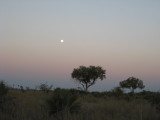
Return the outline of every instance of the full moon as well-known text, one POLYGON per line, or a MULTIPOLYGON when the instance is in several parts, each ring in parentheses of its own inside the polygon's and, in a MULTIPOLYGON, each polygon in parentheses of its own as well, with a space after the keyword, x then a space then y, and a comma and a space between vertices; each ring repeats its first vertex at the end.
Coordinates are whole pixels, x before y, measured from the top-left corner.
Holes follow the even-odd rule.
POLYGON ((63 40, 59 41, 62 43, 65 41, 63 40))

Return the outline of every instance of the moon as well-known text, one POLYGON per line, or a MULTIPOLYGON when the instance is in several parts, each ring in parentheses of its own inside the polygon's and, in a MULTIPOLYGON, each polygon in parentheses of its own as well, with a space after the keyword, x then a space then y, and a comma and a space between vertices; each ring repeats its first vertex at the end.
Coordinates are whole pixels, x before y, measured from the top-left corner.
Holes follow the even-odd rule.
POLYGON ((65 40, 60 40, 61 43, 65 42, 63 41, 65 40))

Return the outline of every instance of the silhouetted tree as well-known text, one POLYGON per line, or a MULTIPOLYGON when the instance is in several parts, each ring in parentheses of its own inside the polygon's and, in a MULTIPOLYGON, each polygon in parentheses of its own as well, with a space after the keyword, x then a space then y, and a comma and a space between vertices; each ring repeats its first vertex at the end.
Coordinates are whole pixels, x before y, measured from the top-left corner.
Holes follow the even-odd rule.
POLYGON ((30 87, 28 86, 26 86, 26 90, 30 90, 30 87))
POLYGON ((126 80, 122 81, 119 83, 121 88, 126 88, 131 89, 131 92, 134 93, 134 90, 138 88, 141 89, 142 89, 146 86, 143 85, 143 81, 137 78, 133 77, 130 77, 126 80))
POLYGON ((112 89, 112 93, 114 93, 114 95, 118 96, 123 95, 124 92, 121 87, 114 87, 116 88, 112 89))
POLYGON ((20 90, 23 92, 25 92, 24 88, 22 87, 24 86, 20 86, 20 90))
POLYGON ((8 91, 8 88, 3 81, 0 81, 0 112, 3 108, 3 104, 4 104, 6 100, 5 101, 5 97, 8 91))
POLYGON ((103 68, 99 66, 95 67, 97 66, 91 66, 87 67, 83 66, 78 67, 80 68, 75 68, 72 73, 71 75, 73 79, 74 79, 80 83, 85 91, 87 91, 90 86, 94 85, 97 79, 103 80, 106 76, 105 77, 105 73, 106 71, 102 69, 103 68))
POLYGON ((48 92, 52 89, 53 85, 48 86, 47 83, 44 83, 40 85, 39 88, 41 90, 45 92, 48 92))
POLYGON ((50 115, 54 115, 57 119, 61 119, 63 120, 64 115, 69 112, 70 113, 78 113, 80 109, 80 103, 78 102, 77 101, 78 96, 77 95, 76 91, 73 92, 73 90, 68 90, 57 88, 56 90, 55 88, 53 95, 46 101, 49 108, 49 113, 50 115))
POLYGON ((0 97, 2 97, 7 94, 8 90, 8 88, 3 81, 0 81, 0 97))

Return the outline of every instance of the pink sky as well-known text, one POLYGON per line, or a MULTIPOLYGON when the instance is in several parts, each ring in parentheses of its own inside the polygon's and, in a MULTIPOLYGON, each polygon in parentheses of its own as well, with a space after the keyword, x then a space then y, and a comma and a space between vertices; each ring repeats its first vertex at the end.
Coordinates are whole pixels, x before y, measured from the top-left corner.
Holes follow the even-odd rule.
POLYGON ((46 2, 42 1, 38 2, 24 1, 18 1, 14 2, 10 1, 1 1, 0 4, 0 52, 0 79, 6 80, 10 85, 15 84, 20 84, 33 87, 43 82, 47 81, 51 84, 53 84, 57 87, 77 87, 71 79, 70 75, 73 69, 82 65, 88 66, 90 65, 101 66, 106 69, 107 79, 102 82, 98 82, 92 89, 101 91, 110 89, 118 85, 119 81, 126 79, 131 76, 137 77, 143 80, 146 85, 146 89, 159 90, 160 78, 160 33, 159 35, 160 27, 160 6, 160 2, 158 1, 150 2, 152 1, 129 1, 131 2, 123 1, 99 1, 101 2, 93 1, 71 1, 67 2, 63 1, 50 1, 46 2), (63 44, 59 43, 61 39, 65 40, 63 44))

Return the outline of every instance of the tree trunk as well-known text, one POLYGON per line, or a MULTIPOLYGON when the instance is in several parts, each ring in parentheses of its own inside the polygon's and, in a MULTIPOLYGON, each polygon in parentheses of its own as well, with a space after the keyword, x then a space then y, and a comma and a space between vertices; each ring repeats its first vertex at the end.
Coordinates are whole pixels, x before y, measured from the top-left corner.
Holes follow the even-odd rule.
POLYGON ((89 91, 88 90, 88 84, 86 82, 85 92, 89 91))
POLYGON ((131 89, 131 94, 134 95, 134 88, 131 89))

